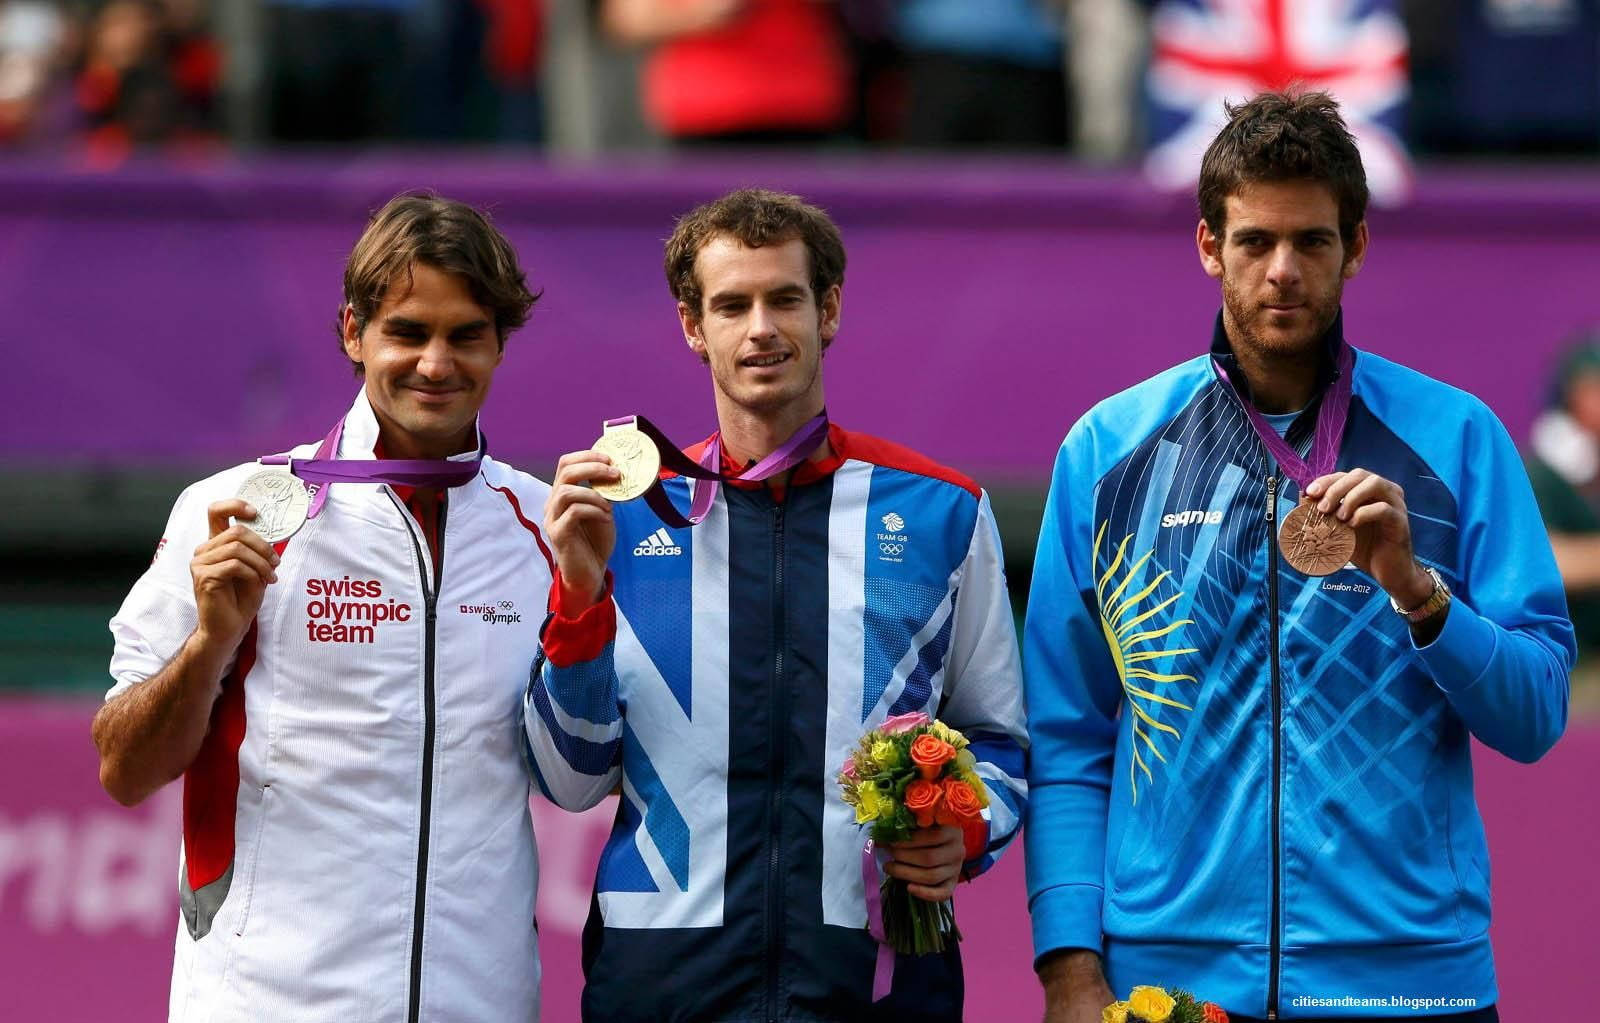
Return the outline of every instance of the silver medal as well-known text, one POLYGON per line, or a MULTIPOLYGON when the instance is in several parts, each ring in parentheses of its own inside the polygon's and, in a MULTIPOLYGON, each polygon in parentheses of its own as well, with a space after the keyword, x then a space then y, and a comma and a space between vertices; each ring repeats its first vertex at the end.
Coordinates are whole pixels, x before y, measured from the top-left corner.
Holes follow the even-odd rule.
POLYGON ((268 468, 254 473, 243 481, 235 496, 251 504, 257 512, 254 520, 234 519, 240 524, 262 536, 268 543, 275 543, 288 539, 306 522, 310 499, 304 483, 283 468, 268 468))

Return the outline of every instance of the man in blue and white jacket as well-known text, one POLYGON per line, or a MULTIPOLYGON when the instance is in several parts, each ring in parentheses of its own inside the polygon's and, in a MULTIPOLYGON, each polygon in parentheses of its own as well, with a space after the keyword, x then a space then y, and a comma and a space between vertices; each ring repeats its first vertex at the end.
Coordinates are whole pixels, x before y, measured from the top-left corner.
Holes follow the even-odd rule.
MULTIPOLYGON (((893 849, 885 869, 925 900, 949 899, 958 879, 983 872, 1015 834, 1026 797, 1020 665, 989 499, 972 481, 897 445, 831 426, 806 460, 760 484, 723 485, 703 522, 693 528, 669 528, 641 501, 613 505, 583 483, 615 482, 618 473, 598 451, 577 452, 561 459, 545 515, 559 572, 525 711, 532 764, 543 791, 569 810, 591 807, 620 784, 619 814, 597 869, 595 907, 585 936, 583 1018, 604 1021, 841 1021, 906 1016, 930 1022, 962 1019, 963 984, 955 945, 945 956, 901 957, 887 998, 872 1003, 877 946, 868 933, 862 862, 863 836, 834 779, 860 737, 893 714, 922 711, 966 733, 991 796, 987 827, 926 829, 893 849)), ((838 329, 845 254, 837 229, 823 212, 791 196, 745 189, 688 213, 667 243, 667 271, 688 347, 708 365, 714 389, 724 469, 736 473, 781 449, 823 410, 821 356, 838 329)), ((688 481, 673 476, 663 484, 680 509, 688 504, 688 481)))
POLYGON ((1058 456, 1036 559, 1024 644, 1032 756, 1026 845, 1035 946, 1049 1022, 1087 1023, 1134 984, 1178 985, 1221 1004, 1234 1018, 1495 1021, 1497 994, 1489 942, 1489 862, 1472 788, 1469 737, 1522 762, 1540 758, 1564 730, 1573 644, 1562 588, 1521 461, 1500 422, 1474 397, 1344 343, 1339 296, 1367 252, 1366 185, 1358 151, 1326 94, 1263 95, 1237 108, 1205 156, 1200 182, 1199 258, 1224 296, 1209 352, 1100 403, 1069 431, 1058 456), (1350 562, 1321 578, 1291 568, 1278 537, 1281 520, 1303 500, 1356 529, 1350 562), (1350 399, 1333 464, 1313 474, 1269 453, 1279 438, 1309 463, 1322 407, 1342 388, 1350 399))

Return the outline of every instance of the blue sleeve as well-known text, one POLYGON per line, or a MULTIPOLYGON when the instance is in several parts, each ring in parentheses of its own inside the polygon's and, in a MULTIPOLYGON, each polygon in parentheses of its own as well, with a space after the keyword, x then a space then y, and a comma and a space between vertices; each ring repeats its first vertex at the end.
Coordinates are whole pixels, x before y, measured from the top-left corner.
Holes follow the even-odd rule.
POLYGON ((1024 832, 1028 890, 1036 957, 1061 948, 1100 949, 1108 806, 1122 692, 1119 674, 1108 650, 1100 622, 1093 557, 1093 467, 1084 453, 1089 447, 1082 422, 1068 436, 1057 459, 1039 538, 1024 630, 1024 678, 1031 751, 1028 773, 1030 798, 1024 832))
POLYGON ((623 720, 619 698, 619 683, 614 664, 616 613, 609 574, 603 599, 576 617, 562 615, 559 605, 560 581, 558 572, 552 588, 553 612, 546 623, 521 709, 527 760, 535 782, 546 797, 567 810, 582 811, 598 803, 620 783, 623 720))
POLYGON ((1458 495, 1459 563, 1455 568, 1454 597, 1440 634, 1417 654, 1474 736, 1486 745, 1520 762, 1531 763, 1545 754, 1563 733, 1568 715, 1569 677, 1576 653, 1563 586, 1523 463, 1506 430, 1485 407, 1468 426, 1458 495))

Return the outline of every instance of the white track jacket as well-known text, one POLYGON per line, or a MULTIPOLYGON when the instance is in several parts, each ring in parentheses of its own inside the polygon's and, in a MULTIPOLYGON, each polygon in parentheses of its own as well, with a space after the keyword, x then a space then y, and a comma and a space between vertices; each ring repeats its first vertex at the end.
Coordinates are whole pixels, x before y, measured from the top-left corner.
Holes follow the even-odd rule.
MULTIPOLYGON (((529 514, 541 510, 548 487, 532 477, 485 458, 478 477, 447 492, 440 523, 441 569, 437 576, 418 522, 392 489, 378 484, 334 484, 325 508, 282 546, 278 575, 218 692, 205 745, 184 777, 181 905, 170 1006, 171 1021, 524 1021, 537 1019, 539 978, 534 911, 537 863, 518 715, 551 585, 551 565, 529 514)), ((112 696, 153 676, 171 659, 197 622, 188 560, 207 535, 207 504, 230 496, 257 465, 248 462, 190 486, 177 501, 155 558, 113 619, 112 696)), ((338 457, 372 459, 378 424, 363 391, 346 420, 338 457)), ((292 452, 310 458, 315 444, 292 452)))

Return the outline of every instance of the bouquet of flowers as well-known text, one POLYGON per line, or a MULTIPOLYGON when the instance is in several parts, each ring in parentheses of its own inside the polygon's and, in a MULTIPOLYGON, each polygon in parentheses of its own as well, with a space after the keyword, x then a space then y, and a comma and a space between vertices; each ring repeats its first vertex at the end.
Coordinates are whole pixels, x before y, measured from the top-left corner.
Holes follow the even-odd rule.
MULTIPOLYGON (((968 740, 959 732, 919 712, 890 717, 882 726, 864 736, 838 775, 843 800, 854 808, 857 824, 870 827, 869 855, 873 846, 906 841, 915 829, 947 824, 966 830, 983 826, 982 811, 990 804, 987 789, 976 771, 976 757, 967 749, 968 740)), ((951 902, 933 903, 911 896, 904 881, 884 876, 879 883, 882 912, 882 941, 897 952, 919 956, 943 951, 948 941, 959 941, 951 902)))
POLYGON ((1221 1007, 1211 1002, 1201 1002, 1185 991, 1175 990, 1169 994, 1164 988, 1153 986, 1137 986, 1132 989, 1127 999, 1113 1003, 1102 1010, 1102 1023, 1228 1023, 1228 1016, 1221 1007))

